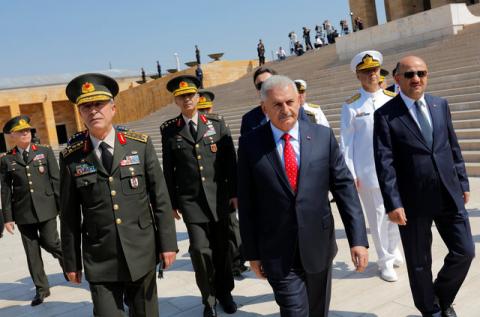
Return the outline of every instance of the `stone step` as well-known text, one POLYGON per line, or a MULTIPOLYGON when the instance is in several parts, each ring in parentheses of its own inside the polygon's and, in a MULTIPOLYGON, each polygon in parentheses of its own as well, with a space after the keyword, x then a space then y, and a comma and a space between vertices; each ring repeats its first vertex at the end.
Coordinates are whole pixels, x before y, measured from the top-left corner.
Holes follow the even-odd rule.
POLYGON ((480 151, 463 151, 462 154, 465 161, 465 162, 476 163, 480 163, 480 151))
POLYGON ((467 175, 470 177, 476 177, 480 176, 480 163, 466 163, 466 165, 467 175))
POLYGON ((467 140, 463 139, 459 139, 459 141, 458 141, 462 151, 480 151, 480 138, 478 139, 471 139, 467 140))

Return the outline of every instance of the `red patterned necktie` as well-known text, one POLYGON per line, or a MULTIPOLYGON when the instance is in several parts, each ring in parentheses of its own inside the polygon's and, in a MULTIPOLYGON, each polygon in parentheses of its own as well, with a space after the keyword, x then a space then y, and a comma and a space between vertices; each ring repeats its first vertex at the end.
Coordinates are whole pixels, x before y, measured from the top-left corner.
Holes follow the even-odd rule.
POLYGON ((286 133, 281 137, 285 141, 284 148, 284 160, 286 173, 290 183, 292 189, 295 193, 297 190, 297 185, 298 167, 295 153, 292 145, 290 142, 291 135, 286 133))

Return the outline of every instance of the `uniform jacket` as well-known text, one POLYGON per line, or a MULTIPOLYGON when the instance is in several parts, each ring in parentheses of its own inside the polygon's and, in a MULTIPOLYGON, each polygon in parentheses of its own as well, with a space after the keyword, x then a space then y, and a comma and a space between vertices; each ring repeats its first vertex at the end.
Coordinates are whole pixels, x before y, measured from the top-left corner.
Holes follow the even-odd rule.
POLYGON ((375 112, 374 137, 374 149, 376 169, 385 207, 388 212, 400 207, 404 207, 408 218, 420 216, 433 215, 439 212, 439 183, 443 184, 459 212, 464 210, 463 193, 469 191, 469 184, 464 162, 454 129, 447 100, 426 94, 425 99, 431 116, 433 128, 433 148, 429 148, 421 132, 400 95, 391 100, 375 112))
POLYGON ((214 114, 198 114, 197 136, 196 141, 192 139, 188 126, 181 115, 162 124, 161 128, 162 140, 162 149, 164 173, 172 202, 173 208, 179 209, 187 223, 201 223, 210 221, 212 216, 214 221, 226 216, 230 210, 229 202, 230 198, 237 197, 236 190, 237 181, 236 174, 236 155, 229 128, 225 124, 222 117, 214 114), (206 197, 207 211, 204 205, 206 197))
POLYGON ((60 155, 61 177, 61 237, 66 272, 79 271, 82 267, 82 253, 87 281, 93 282, 135 281, 154 268, 158 260, 158 252, 177 251, 175 226, 170 201, 162 172, 151 139, 146 135, 129 131, 116 130, 116 135, 111 173, 107 172, 93 150, 88 132, 82 132, 76 135, 69 146, 60 155))
POLYGON ((318 124, 323 125, 327 127, 331 127, 330 126, 327 119, 320 106, 315 104, 310 103, 306 103, 302 105, 302 107, 307 115, 310 113, 313 114, 315 123, 318 124))
POLYGON ((373 136, 374 112, 387 102, 393 98, 394 94, 390 92, 380 89, 374 93, 370 93, 361 88, 358 93, 351 98, 343 105, 341 115, 341 125, 340 146, 350 171, 355 179, 359 179, 362 187, 369 188, 379 188, 375 167, 373 152, 373 136))
POLYGON ((331 191, 336 200, 345 228, 350 246, 368 246, 366 232, 362 210, 352 177, 347 167, 331 129, 299 119, 300 151, 300 163, 297 194, 293 192, 278 154, 270 125, 265 125, 240 138, 239 153, 239 205, 240 229, 246 260, 261 260, 262 264, 267 276, 277 279, 285 276, 292 266, 297 245, 304 269, 311 274, 321 272, 329 266, 337 251, 334 222, 327 192, 331 191))
POLYGON ((261 106, 256 106, 256 107, 246 113, 242 116, 240 131, 241 136, 245 135, 256 128, 260 126, 268 121, 265 115, 262 110, 261 106))
POLYGON ((59 207, 59 168, 53 152, 51 148, 43 145, 31 144, 30 146, 28 163, 26 165, 19 150, 15 147, 4 155, 1 159, 0 167, 1 179, 1 196, 4 218, 5 222, 15 221, 18 225, 27 224, 31 224, 45 221, 54 218, 58 215, 59 207))

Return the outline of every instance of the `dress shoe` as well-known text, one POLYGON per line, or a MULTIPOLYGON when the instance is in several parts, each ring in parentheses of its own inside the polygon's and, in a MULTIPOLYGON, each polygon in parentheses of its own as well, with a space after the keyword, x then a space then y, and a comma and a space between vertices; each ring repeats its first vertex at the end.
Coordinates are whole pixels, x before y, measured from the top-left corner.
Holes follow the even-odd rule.
POLYGON ((41 294, 37 293, 31 302, 31 306, 36 306, 42 304, 45 298, 49 296, 50 296, 50 292, 46 292, 48 293, 41 294))
POLYGON ((455 311, 452 306, 449 307, 445 309, 442 309, 442 317, 457 317, 457 315, 455 311))
POLYGON ((228 314, 232 314, 236 312, 237 310, 237 305, 234 301, 232 297, 230 295, 230 297, 225 299, 219 300, 220 305, 221 305, 224 312, 228 314))
POLYGON ((214 306, 205 305, 203 313, 203 317, 216 317, 218 316, 216 311, 216 307, 214 306))
POLYGON ((394 269, 392 268, 383 268, 385 269, 381 269, 380 276, 382 279, 388 282, 394 282, 398 280, 398 277, 394 269))

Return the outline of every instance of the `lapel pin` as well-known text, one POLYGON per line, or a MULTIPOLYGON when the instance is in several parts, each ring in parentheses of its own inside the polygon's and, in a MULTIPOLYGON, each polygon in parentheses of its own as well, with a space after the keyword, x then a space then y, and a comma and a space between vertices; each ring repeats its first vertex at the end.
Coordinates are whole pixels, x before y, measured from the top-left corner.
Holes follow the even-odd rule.
POLYGON ((311 137, 310 136, 306 136, 307 141, 308 140, 311 140, 311 137))

